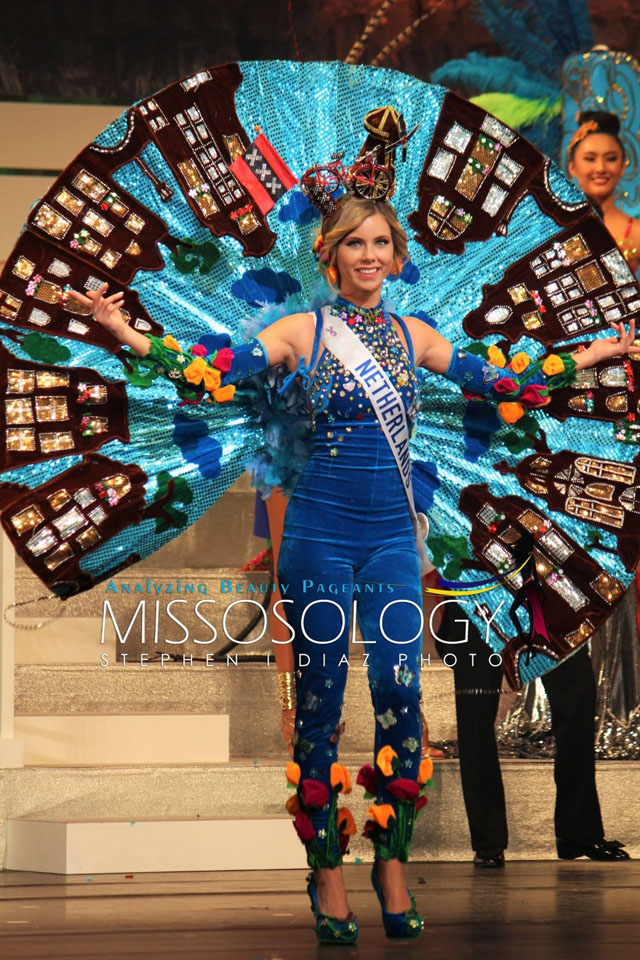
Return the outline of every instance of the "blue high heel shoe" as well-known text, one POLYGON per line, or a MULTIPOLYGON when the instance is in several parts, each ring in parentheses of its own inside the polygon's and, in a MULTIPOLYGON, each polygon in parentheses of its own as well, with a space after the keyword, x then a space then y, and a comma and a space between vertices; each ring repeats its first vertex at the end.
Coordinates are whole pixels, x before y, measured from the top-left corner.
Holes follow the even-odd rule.
POLYGON ((316 922, 316 932, 318 939, 321 943, 346 944, 351 944, 356 942, 360 930, 355 916, 350 912, 346 919, 340 920, 321 913, 318 907, 317 896, 317 888, 312 873, 307 876, 307 890, 311 903, 311 909, 314 914, 316 922))
POLYGON ((389 913, 386 908, 383 894, 377 874, 375 861, 371 873, 371 882, 381 905, 383 925, 388 939, 414 939, 421 935, 424 928, 424 920, 417 911, 413 894, 407 889, 412 905, 411 909, 398 913, 389 913))

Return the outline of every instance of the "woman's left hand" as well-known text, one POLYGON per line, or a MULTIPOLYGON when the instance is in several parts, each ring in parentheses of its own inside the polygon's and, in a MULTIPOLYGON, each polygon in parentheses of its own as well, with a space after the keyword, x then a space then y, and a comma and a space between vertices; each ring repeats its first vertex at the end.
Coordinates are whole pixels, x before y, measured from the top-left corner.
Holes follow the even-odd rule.
POLYGON ((627 353, 634 359, 640 359, 640 344, 634 344, 635 334, 635 319, 629 321, 628 333, 623 322, 611 324, 611 329, 616 331, 617 336, 597 339, 593 341, 585 351, 573 355, 578 369, 591 366, 600 361, 627 353))

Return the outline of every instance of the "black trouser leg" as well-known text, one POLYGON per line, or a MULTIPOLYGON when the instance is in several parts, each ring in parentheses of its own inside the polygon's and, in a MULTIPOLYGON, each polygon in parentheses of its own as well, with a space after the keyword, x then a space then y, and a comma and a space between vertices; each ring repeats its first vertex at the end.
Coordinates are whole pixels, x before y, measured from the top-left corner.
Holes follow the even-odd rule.
POLYGON ((551 708, 553 731, 556 743, 556 755, 554 769, 556 788, 555 829, 557 837, 591 844, 604 838, 604 834, 595 780, 595 708, 596 686, 592 667, 586 646, 584 647, 542 678, 551 708))
POLYGON ((468 643, 457 645, 436 642, 437 653, 451 663, 453 654, 458 660, 453 667, 456 693, 456 710, 462 787, 470 831, 472 849, 488 853, 504 849, 508 846, 508 833, 504 793, 494 727, 498 708, 502 675, 502 667, 492 667, 488 661, 491 652, 471 618, 457 604, 447 603, 438 636, 445 640, 463 639, 465 623, 455 623, 456 619, 469 620, 468 643))

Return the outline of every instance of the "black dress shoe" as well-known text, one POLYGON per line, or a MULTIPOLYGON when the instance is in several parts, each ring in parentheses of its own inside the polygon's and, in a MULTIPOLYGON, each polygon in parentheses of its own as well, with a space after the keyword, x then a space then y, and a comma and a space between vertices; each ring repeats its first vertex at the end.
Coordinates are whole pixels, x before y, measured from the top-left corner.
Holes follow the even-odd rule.
POLYGON ((493 851, 476 851, 473 862, 474 866, 484 868, 503 868, 505 864, 504 852, 501 850, 495 850, 493 851))
POLYGON ((629 860, 630 856, 623 848, 624 844, 618 841, 607 841, 603 839, 593 843, 583 843, 576 841, 569 841, 556 838, 558 859, 572 860, 584 856, 596 861, 616 861, 629 860))

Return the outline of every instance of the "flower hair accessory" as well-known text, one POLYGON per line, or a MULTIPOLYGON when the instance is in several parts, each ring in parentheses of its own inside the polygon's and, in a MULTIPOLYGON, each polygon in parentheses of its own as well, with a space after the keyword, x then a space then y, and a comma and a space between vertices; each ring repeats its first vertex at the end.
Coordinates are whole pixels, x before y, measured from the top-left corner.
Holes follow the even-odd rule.
POLYGON ((589 134, 596 132, 600 129, 598 123, 592 119, 582 123, 575 132, 571 138, 567 150, 568 155, 571 155, 576 146, 589 134))

